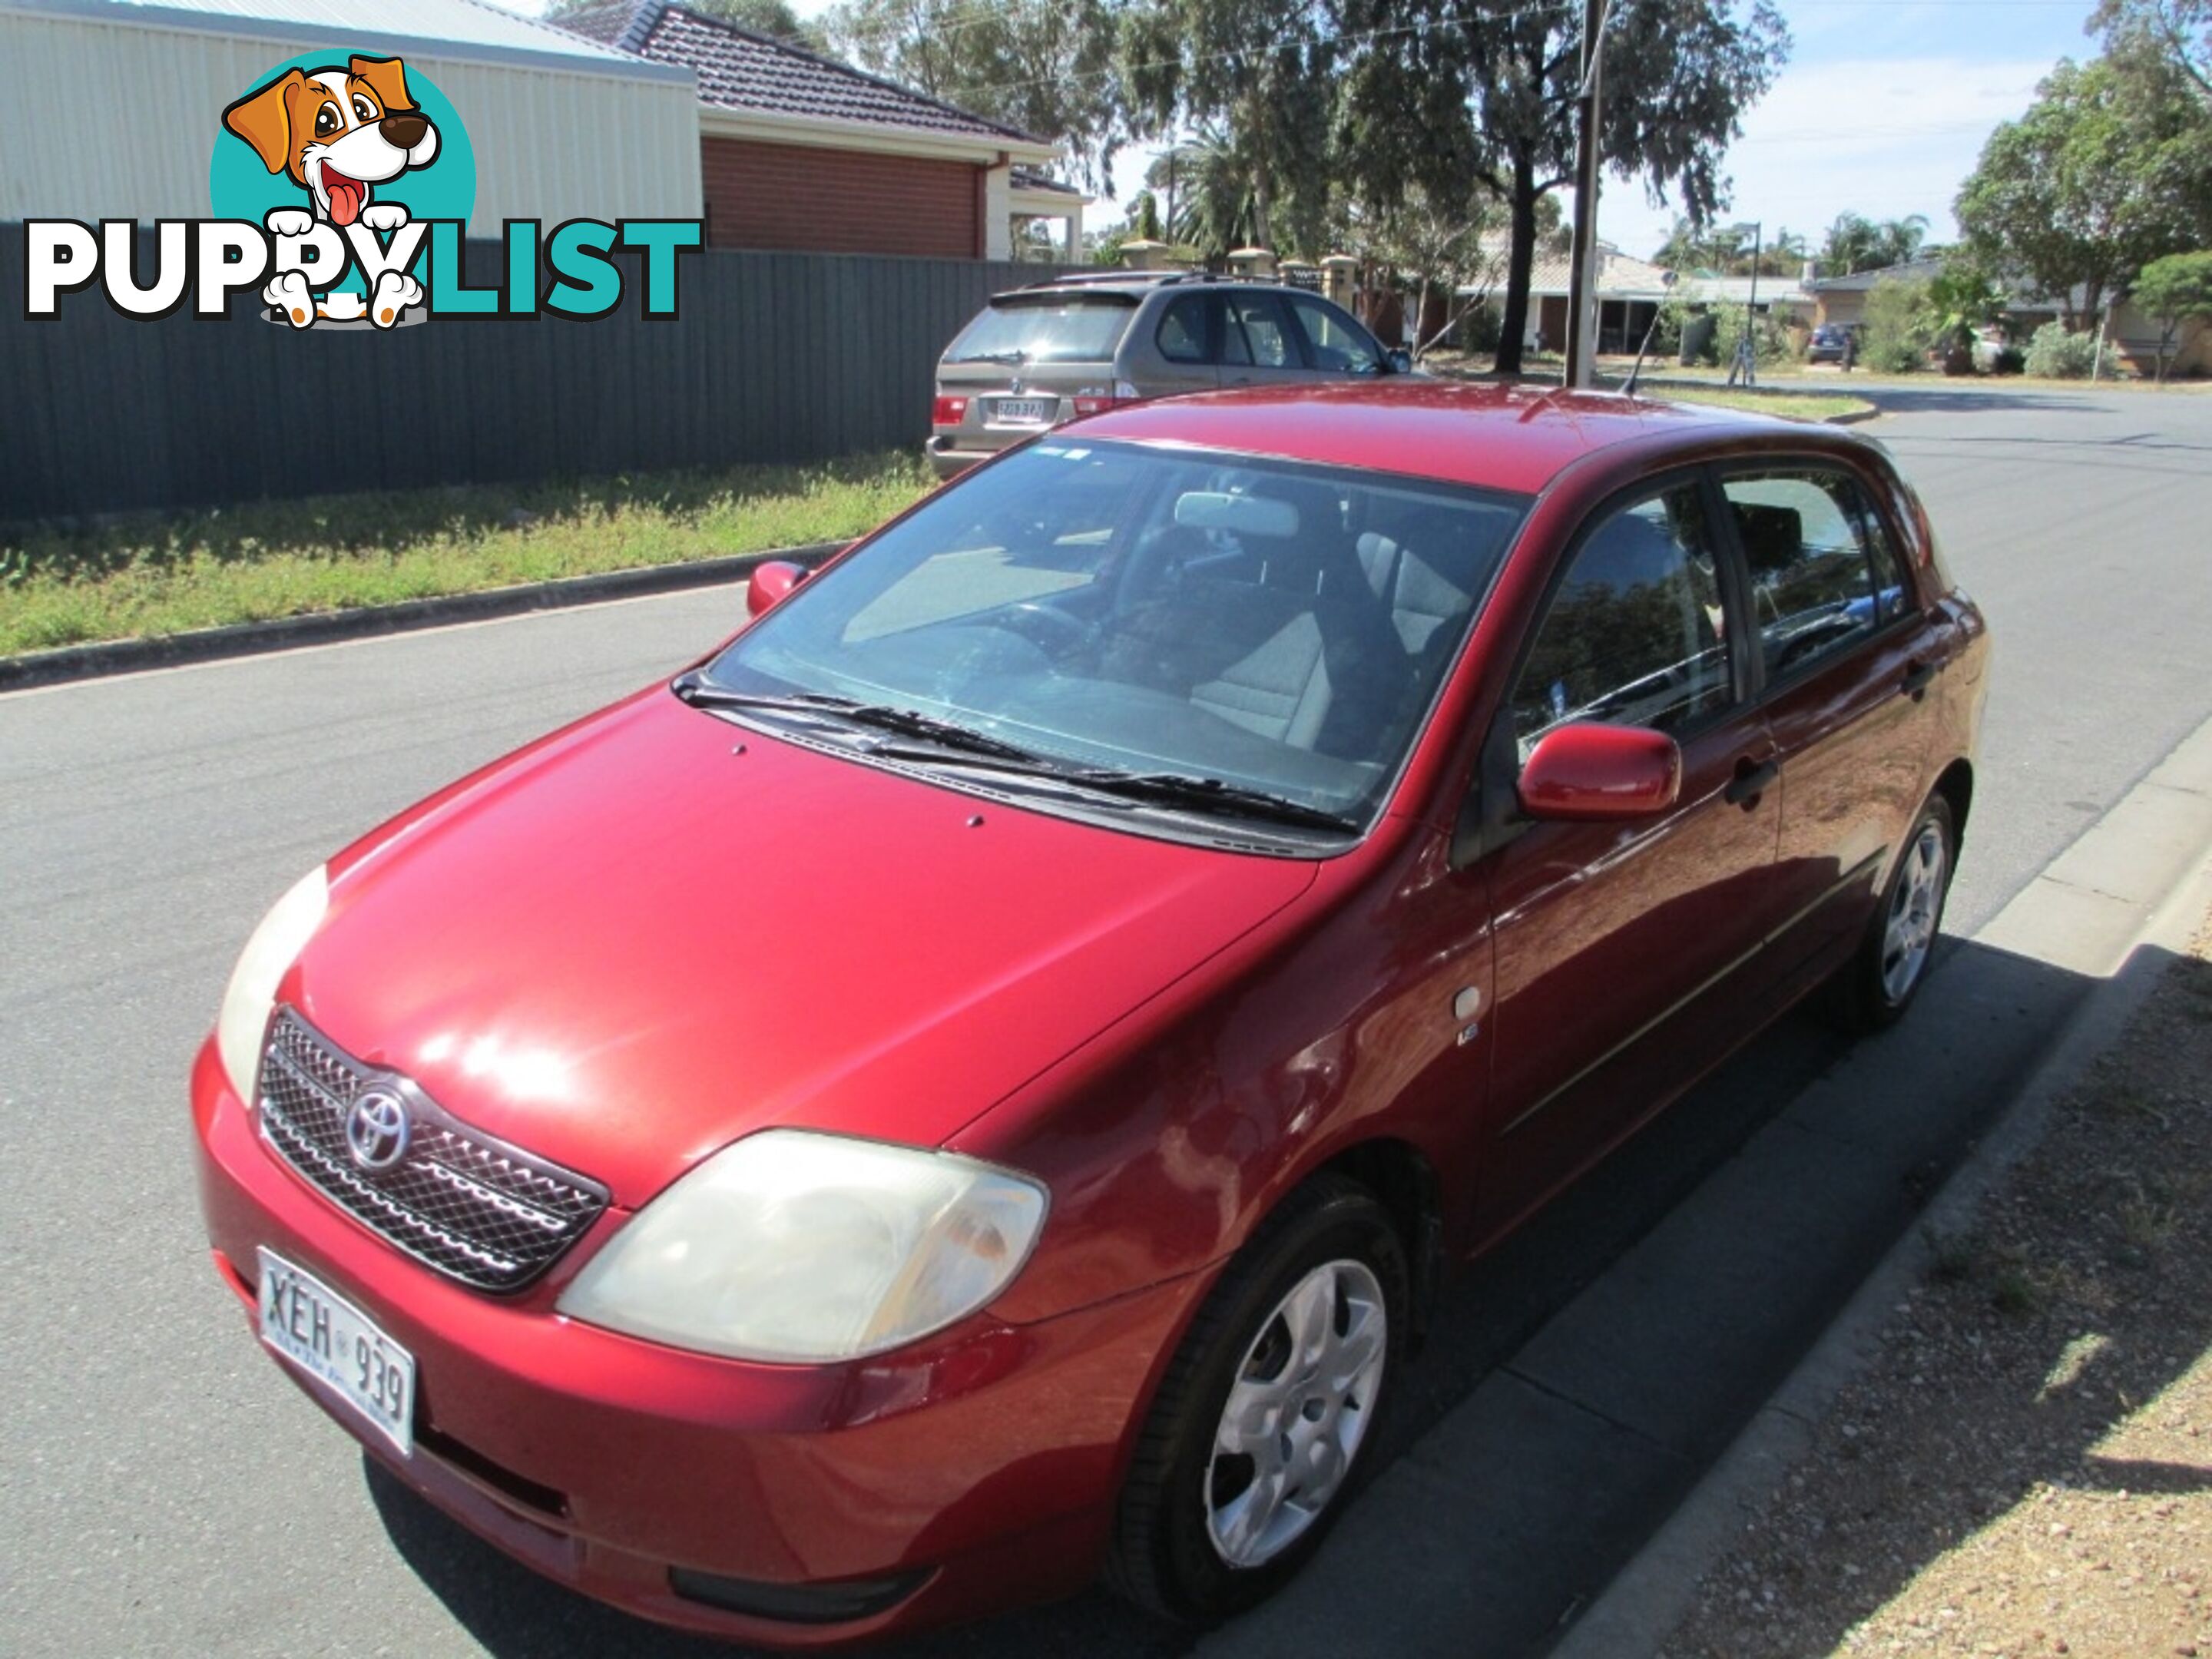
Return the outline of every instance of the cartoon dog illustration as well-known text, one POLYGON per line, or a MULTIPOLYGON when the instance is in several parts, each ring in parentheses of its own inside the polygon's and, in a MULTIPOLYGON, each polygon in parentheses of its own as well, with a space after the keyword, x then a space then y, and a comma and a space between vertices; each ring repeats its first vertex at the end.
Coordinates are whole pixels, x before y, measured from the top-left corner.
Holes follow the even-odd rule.
MULTIPOLYGON (((343 68, 294 69, 225 108, 224 126, 250 144, 270 173, 286 173, 307 192, 313 211, 283 208, 267 216, 267 228, 275 234, 305 234, 319 218, 343 230, 357 221, 378 233, 398 230, 409 221, 404 205, 370 203, 372 187, 432 162, 440 149, 438 131, 410 96, 403 60, 353 56, 343 68)), ((302 275, 294 270, 277 276, 264 289, 264 302, 282 307, 295 327, 309 326, 317 316, 347 321, 365 314, 380 327, 391 327, 406 307, 422 301, 421 284, 396 270, 381 275, 366 303, 356 295, 332 292, 317 305, 302 275)))

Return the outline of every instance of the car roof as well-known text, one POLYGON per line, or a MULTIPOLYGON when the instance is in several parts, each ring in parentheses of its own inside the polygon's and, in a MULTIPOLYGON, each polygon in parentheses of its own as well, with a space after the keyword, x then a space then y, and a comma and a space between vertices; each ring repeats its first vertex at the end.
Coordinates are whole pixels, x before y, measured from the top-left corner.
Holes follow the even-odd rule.
POLYGON ((1515 385, 1392 377, 1389 380, 1308 383, 1156 399, 1083 421, 1062 433, 1212 449, 1393 472, 1526 494, 1536 493, 1573 461, 1600 449, 1635 442, 1668 450, 1724 444, 1731 435, 1818 435, 1820 447, 1832 447, 1843 434, 1772 416, 1601 392, 1515 385))

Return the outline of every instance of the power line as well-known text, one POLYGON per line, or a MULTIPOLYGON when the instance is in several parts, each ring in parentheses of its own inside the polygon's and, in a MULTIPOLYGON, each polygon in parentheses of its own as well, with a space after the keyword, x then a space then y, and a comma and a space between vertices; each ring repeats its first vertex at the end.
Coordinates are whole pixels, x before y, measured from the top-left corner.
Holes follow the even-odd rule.
POLYGON ((1175 58, 1084 73, 1057 74, 1011 81, 975 81, 965 83, 969 91, 1011 92, 1042 86, 1085 82, 1148 71, 1262 56, 1282 47, 1310 44, 1317 46, 1368 43, 1395 37, 1420 35, 1440 30, 1508 23, 1537 16, 1556 17, 1572 13, 1571 0, 1550 0, 1549 3, 1534 4, 1471 18, 1458 16, 1434 19, 1412 24, 1309 37, 1289 33, 1219 52, 1175 58))

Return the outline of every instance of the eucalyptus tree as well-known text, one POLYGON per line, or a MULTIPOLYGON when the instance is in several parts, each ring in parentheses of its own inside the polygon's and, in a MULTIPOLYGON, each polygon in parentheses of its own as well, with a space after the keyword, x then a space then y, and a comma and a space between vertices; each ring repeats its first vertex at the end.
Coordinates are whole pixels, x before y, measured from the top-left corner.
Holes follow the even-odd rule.
POLYGON ((830 45, 854 64, 1060 146, 1071 170, 1088 185, 1109 189, 1114 154, 1130 136, 1115 57, 1121 20, 1131 0, 845 0, 823 15, 830 45))
POLYGON ((2087 26, 2090 32, 2101 33, 2110 56, 2165 61, 2178 71, 2197 98, 2212 103, 2212 0, 2102 0, 2087 26))
POLYGON ((2039 88, 2035 101, 2019 120, 2001 125, 1986 142, 1977 167, 1961 186, 1954 210, 1972 246, 1988 265, 2031 276, 2074 329, 2097 317, 2106 298, 2152 259, 2212 241, 2212 109, 2197 98, 2184 70, 2163 59, 2122 56, 2079 64, 2063 60, 2039 88))
POLYGON ((1132 128, 1147 138, 1174 138, 1194 130, 1205 132, 1207 167, 1234 164, 1243 183, 1240 191, 1221 183, 1217 196, 1239 195, 1246 205, 1238 210, 1256 245, 1311 252, 1327 222, 1332 188, 1329 119, 1338 43, 1335 22, 1325 0, 1133 0, 1121 18, 1118 58, 1121 94, 1132 128))
MULTIPOLYGON (((1503 204, 1511 238, 1498 368, 1515 373, 1521 366, 1540 203, 1572 180, 1581 88, 1582 6, 1566 0, 1339 0, 1344 67, 1338 133, 1347 176, 1361 197, 1386 202, 1414 185, 1444 192, 1472 177, 1503 204)), ((1770 0, 1613 0, 1604 50, 1601 153, 1616 177, 1639 178, 1655 206, 1676 199, 1693 224, 1705 225, 1726 203, 1729 187, 1722 166, 1746 110, 1769 88, 1790 51, 1790 32, 1770 0)))

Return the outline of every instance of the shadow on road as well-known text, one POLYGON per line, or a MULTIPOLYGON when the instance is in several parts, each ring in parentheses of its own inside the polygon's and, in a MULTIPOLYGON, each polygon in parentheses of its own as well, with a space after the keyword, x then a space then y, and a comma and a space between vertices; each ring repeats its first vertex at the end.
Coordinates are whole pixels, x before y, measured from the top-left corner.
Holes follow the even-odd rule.
POLYGON ((2005 410, 2063 411, 2081 412, 2093 402, 2100 412, 2111 412, 2114 398, 2140 396, 2129 392, 2100 394, 2086 382, 2079 392, 2059 392, 2034 389, 2002 390, 1945 386, 1939 383, 1906 387, 1892 383, 1858 386, 1843 380, 1832 389, 1859 395, 1876 404, 1885 413, 1917 414, 1924 413, 1975 414, 2005 410))
MULTIPOLYGON (((1547 1468, 1541 1443, 1502 1448, 1497 1479, 1456 1494, 1441 1538, 1483 1540, 1474 1558, 1455 1560, 1449 1603, 1475 1598, 1477 1629, 1453 1614, 1451 1650, 1498 1656, 1536 1651, 1650 1534, 1794 1364, 2002 1106, 2090 981, 2039 963, 1950 939, 1913 1017, 1897 1031, 1855 1047, 1804 1013, 1787 1018, 1445 1290, 1429 1343, 1402 1380, 1369 1481, 1488 1379, 1503 1375, 1535 1334, 1650 1234, 1662 1241, 1688 1219, 1705 1231, 1659 1252, 1692 1264, 1687 1280, 1647 1297, 1632 1289, 1595 1367, 1667 1396, 1680 1421, 1664 1443, 1629 1426, 1641 1455, 1632 1469, 1547 1468), (1793 1107, 1797 1114, 1841 1083, 1850 1097, 1832 1123, 1786 1138, 1814 1145, 1811 1157, 1737 1158, 1749 1141, 1793 1107), (1676 1208, 1724 1166, 1750 1200, 1676 1208), (1710 1329, 1668 1301, 1704 1295, 1710 1329), (1698 1283, 1698 1251, 1716 1252, 1727 1264, 1698 1283)), ((399 1553, 476 1638, 495 1655, 729 1655, 730 1647, 666 1632, 550 1585, 448 1521, 364 1458, 369 1492, 399 1553)), ((1071 1601, 896 1645, 899 1659, 1028 1654, 1160 1659, 1188 1651, 1192 1640, 1095 1589, 1071 1601)), ((1361 1544, 1358 1507, 1306 1576, 1369 1580, 1365 1598, 1389 1600, 1390 1543, 1361 1544)))

